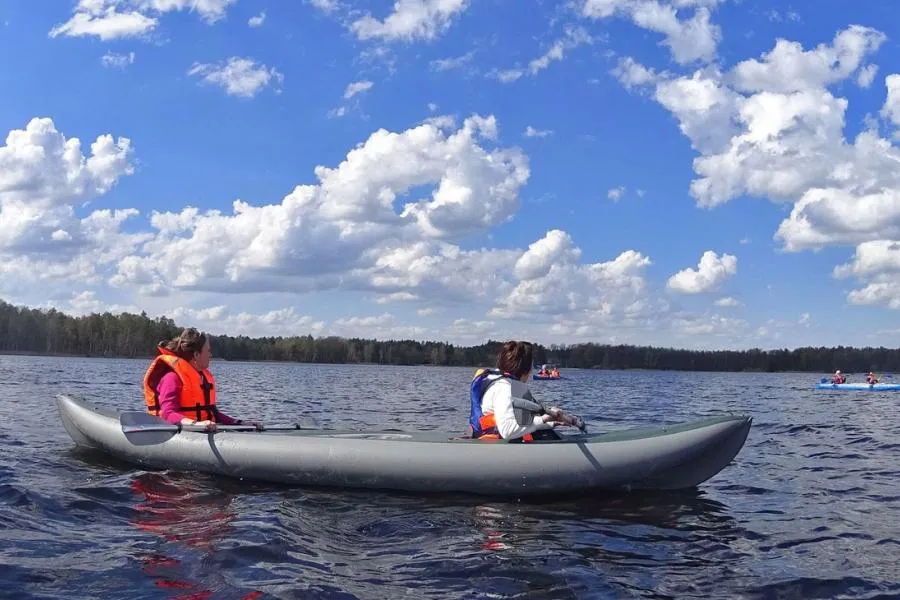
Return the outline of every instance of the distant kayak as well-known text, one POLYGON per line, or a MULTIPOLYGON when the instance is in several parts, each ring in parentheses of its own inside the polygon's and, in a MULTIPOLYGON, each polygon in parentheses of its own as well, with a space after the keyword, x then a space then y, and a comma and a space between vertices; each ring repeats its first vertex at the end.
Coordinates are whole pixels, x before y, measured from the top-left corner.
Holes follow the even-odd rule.
POLYGON ((548 376, 536 374, 533 374, 533 380, 551 380, 562 379, 562 376, 548 376))
POLYGON ((297 485, 369 488, 430 492, 460 492, 524 496, 593 490, 672 489, 692 488, 711 478, 731 463, 744 444, 753 421, 748 415, 720 416, 684 423, 602 433, 565 435, 559 440, 517 444, 475 440, 468 437, 434 431, 346 431, 296 428, 290 431, 224 431, 214 434, 189 430, 180 431, 156 417, 140 414, 142 426, 132 429, 124 417, 134 414, 114 411, 65 395, 58 395, 57 405, 63 426, 78 446, 95 449, 144 469, 166 469, 201 472, 297 485))
POLYGON ((831 383, 816 383, 816 389, 852 390, 879 391, 900 391, 900 384, 890 384, 880 383, 876 384, 856 383, 833 384, 831 383))

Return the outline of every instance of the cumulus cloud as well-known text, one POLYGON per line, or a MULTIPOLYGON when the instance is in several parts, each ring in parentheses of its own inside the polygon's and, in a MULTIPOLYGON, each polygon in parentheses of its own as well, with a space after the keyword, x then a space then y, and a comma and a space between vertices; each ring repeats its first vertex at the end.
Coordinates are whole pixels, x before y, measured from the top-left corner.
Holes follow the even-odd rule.
POLYGON ((685 294, 696 294, 710 291, 716 289, 719 285, 737 272, 737 257, 724 253, 720 256, 712 251, 705 251, 699 262, 697 269, 687 268, 671 276, 667 283, 668 288, 674 291, 685 294))
POLYGON ((745 320, 725 317, 718 315, 694 315, 690 316, 675 316, 672 321, 672 329, 678 335, 693 337, 697 336, 712 337, 724 337, 734 339, 744 337, 749 329, 749 325, 745 320))
POLYGON ((236 312, 222 304, 199 309, 194 308, 176 307, 165 313, 177 323, 187 323, 213 334, 244 335, 253 337, 280 336, 320 335, 325 331, 326 323, 308 316, 297 313, 293 306, 260 313, 252 313, 244 311, 236 312))
POLYGON ((900 74, 892 74, 886 77, 885 82, 887 90, 887 94, 885 102, 881 110, 881 115, 896 127, 900 129, 900 74))
POLYGON ((783 94, 819 88, 845 79, 859 70, 865 57, 876 51, 887 40, 884 34, 874 29, 857 25, 853 25, 837 33, 830 44, 820 44, 813 50, 805 51, 801 44, 778 38, 772 51, 763 54, 761 60, 751 59, 743 61, 734 68, 732 78, 736 89, 743 92, 766 92, 783 94))
POLYGON ((264 24, 266 17, 266 11, 262 11, 260 14, 252 17, 248 21, 248 26, 252 28, 256 28, 260 27, 264 24))
POLYGON ((449 28, 454 18, 466 10, 469 4, 468 0, 397 0, 394 4, 392 13, 380 20, 368 14, 351 22, 350 29, 360 40, 409 41, 421 40, 430 41, 435 39, 449 28))
POLYGON ((628 19, 641 28, 664 35, 662 43, 669 48, 674 59, 682 65, 698 61, 710 62, 715 58, 717 45, 721 38, 720 28, 711 22, 711 11, 719 0, 584 0, 582 7, 582 15, 591 19, 604 19, 616 16, 628 19), (686 12, 690 13, 690 17, 685 16, 686 12))
POLYGON ((94 36, 106 41, 120 38, 139 37, 149 33, 159 25, 159 16, 167 12, 187 10, 199 14, 207 23, 214 23, 224 17, 228 7, 237 0, 79 0, 75 6, 72 17, 67 21, 53 27, 48 34, 53 38, 61 36, 76 37, 94 36))
POLYGON ((246 98, 252 98, 262 89, 271 85, 278 92, 284 80, 283 75, 274 68, 270 68, 249 58, 235 57, 230 57, 226 62, 205 64, 199 63, 194 63, 187 73, 192 76, 200 76, 203 83, 221 86, 228 95, 246 98))
POLYGON ((650 259, 633 250, 625 251, 611 261, 585 264, 575 263, 581 251, 573 247, 567 235, 553 231, 528 249, 517 262, 514 273, 519 280, 511 290, 500 297, 488 316, 498 318, 539 318, 553 320, 563 329, 583 333, 597 326, 625 326, 649 317, 660 307, 647 296, 647 284, 642 271, 650 264, 650 259), (585 329, 571 326, 577 322, 585 329))
POLYGON ((514 269, 515 276, 521 280, 533 280, 547 275, 554 264, 571 264, 577 261, 581 254, 581 250, 575 247, 572 239, 566 232, 559 230, 550 230, 545 237, 531 244, 527 251, 523 253, 516 262, 514 269))
POLYGON ((66 138, 49 118, 33 118, 24 129, 10 131, 0 149, 0 249, 0 283, 0 289, 7 289, 18 282, 66 280, 93 283, 98 281, 100 270, 130 254, 138 244, 146 239, 146 234, 125 234, 120 231, 121 224, 139 213, 133 208, 95 210, 82 216, 79 211, 94 198, 111 190, 121 178, 134 172, 131 143, 128 138, 114 138, 109 134, 100 135, 90 145, 90 153, 85 155, 79 138, 66 138))
POLYGON ((724 298, 717 299, 714 304, 719 307, 737 307, 741 306, 741 303, 733 297, 722 297, 724 298))
POLYGON ((378 130, 334 168, 316 167, 317 185, 299 185, 278 204, 258 206, 235 200, 232 214, 188 208, 179 213, 153 213, 151 223, 158 233, 143 246, 143 254, 121 262, 114 285, 138 285, 149 291, 170 288, 216 290, 273 289, 292 291, 339 288, 375 291, 385 294, 407 291, 419 294, 444 290, 449 297, 485 294, 490 288, 494 269, 506 263, 512 269, 513 253, 504 251, 463 251, 452 242, 507 221, 519 207, 518 191, 529 177, 528 159, 517 148, 488 148, 498 135, 495 118, 472 116, 459 129, 449 131, 435 123, 426 123, 400 133, 378 130), (483 279, 472 277, 472 273, 487 273, 483 279))
MULTIPOLYGON (((787 251, 801 251, 835 245, 858 245, 862 256, 871 249, 861 244, 892 242, 900 237, 900 149, 871 126, 849 140, 844 137, 848 100, 837 96, 828 88, 854 76, 864 84, 875 72, 865 61, 883 45, 886 36, 873 28, 852 25, 836 33, 831 41, 806 50, 798 43, 782 40, 759 57, 742 61, 728 72, 713 66, 701 68, 688 75, 655 74, 630 60, 620 71, 638 74, 619 78, 652 90, 655 100, 675 115, 683 132, 700 155, 693 161, 697 176, 689 188, 700 206, 713 207, 743 195, 766 197, 777 203, 788 203, 791 209, 774 234, 787 251)), ((849 301, 890 304, 898 290, 887 275, 870 274, 863 279, 864 287, 848 295, 849 301)), ((894 91, 900 79, 885 78, 887 96, 880 115, 888 122, 894 122, 894 91)))

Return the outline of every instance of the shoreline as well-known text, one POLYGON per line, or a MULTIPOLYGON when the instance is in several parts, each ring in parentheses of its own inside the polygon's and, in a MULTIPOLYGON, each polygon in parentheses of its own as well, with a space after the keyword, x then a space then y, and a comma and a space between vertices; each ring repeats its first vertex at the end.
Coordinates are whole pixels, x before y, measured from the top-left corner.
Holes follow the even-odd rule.
MULTIPOLYGON (((388 367, 417 367, 477 369, 486 365, 444 365, 428 363, 404 364, 369 362, 317 362, 268 359, 229 359, 213 356, 213 362, 235 363, 300 365, 323 366, 365 366, 388 367)), ((795 374, 804 375, 819 373, 824 377, 831 374, 823 371, 783 370, 769 371, 757 369, 729 370, 699 369, 673 369, 636 367, 616 368, 595 366, 593 367, 563 367, 560 372, 577 371, 643 372, 719 373, 770 374, 795 374)), ((46 353, 0 350, 0 356, 47 358, 127 360, 151 361, 155 355, 150 354, 146 356, 100 355, 61 353, 46 353)), ((863 374, 866 371, 856 371, 842 370, 846 375, 863 374)), ((880 371, 881 374, 893 374, 893 371, 880 371)))

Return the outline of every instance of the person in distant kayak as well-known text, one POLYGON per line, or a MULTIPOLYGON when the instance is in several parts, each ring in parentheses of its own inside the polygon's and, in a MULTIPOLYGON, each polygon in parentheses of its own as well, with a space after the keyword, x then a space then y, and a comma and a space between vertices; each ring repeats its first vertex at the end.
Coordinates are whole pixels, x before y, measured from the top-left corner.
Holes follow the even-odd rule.
MULTIPOLYGON (((216 431, 216 424, 229 425, 242 425, 243 421, 224 414, 216 405, 215 379, 209 369, 211 350, 208 336, 194 328, 188 328, 172 340, 160 342, 157 348, 158 353, 145 373, 143 380, 144 395, 149 414, 161 417, 169 423, 204 427, 209 431, 216 431)), ((249 422, 258 429, 262 429, 262 423, 249 422)))
POLYGON ((866 383, 871 385, 879 383, 879 379, 876 377, 874 373, 870 371, 870 372, 867 373, 866 378, 866 383))
POLYGON ((500 349, 496 369, 481 369, 477 370, 470 386, 470 424, 473 439, 502 439, 514 442, 561 439, 553 429, 560 424, 575 424, 572 417, 565 416, 557 406, 547 409, 533 398, 525 382, 530 378, 533 361, 533 345, 527 342, 506 341, 500 349))
POLYGON ((842 374, 840 370, 836 370, 831 380, 831 383, 836 384, 841 384, 846 383, 846 376, 842 374))

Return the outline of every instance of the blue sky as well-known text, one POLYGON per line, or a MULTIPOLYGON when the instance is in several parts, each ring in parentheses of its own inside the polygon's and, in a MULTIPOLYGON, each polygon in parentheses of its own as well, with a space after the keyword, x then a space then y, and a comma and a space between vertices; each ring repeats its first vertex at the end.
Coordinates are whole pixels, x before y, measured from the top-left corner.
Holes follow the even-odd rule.
POLYGON ((89 0, 40 3, 8 0, 0 8, 0 152, 0 299, 72 312, 141 310, 220 333, 257 335, 330 334, 386 338, 442 339, 465 344, 515 336, 545 343, 612 342, 703 348, 790 347, 805 345, 893 345, 900 297, 900 65, 891 3, 859 3, 849 17, 845 2, 790 3, 741 0, 545 0, 529 4, 504 0, 297 1, 237 0, 89 0))

